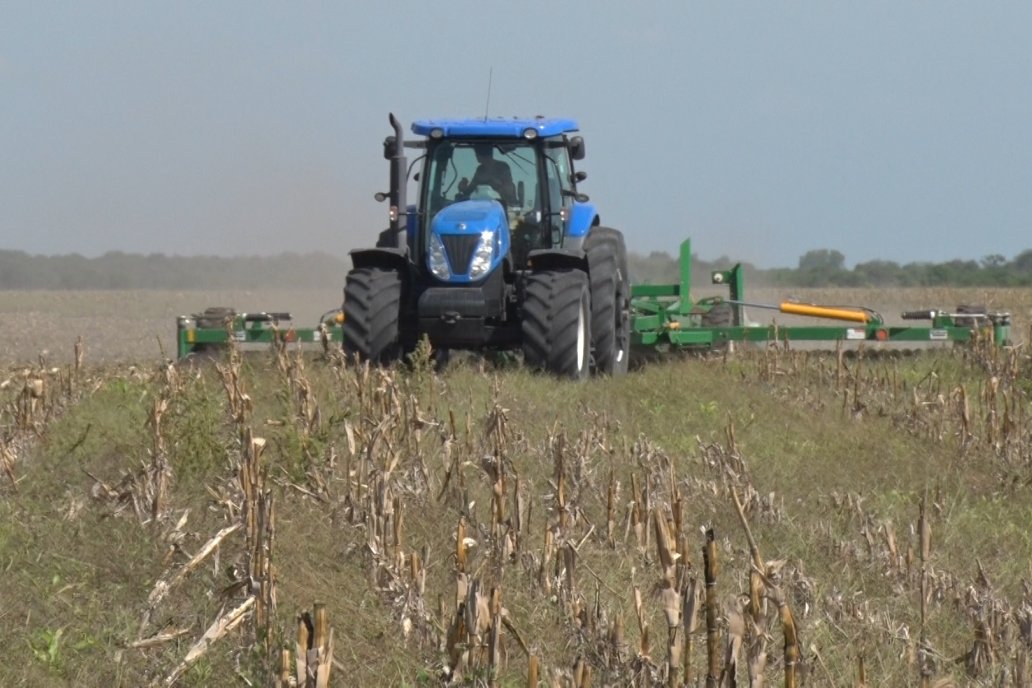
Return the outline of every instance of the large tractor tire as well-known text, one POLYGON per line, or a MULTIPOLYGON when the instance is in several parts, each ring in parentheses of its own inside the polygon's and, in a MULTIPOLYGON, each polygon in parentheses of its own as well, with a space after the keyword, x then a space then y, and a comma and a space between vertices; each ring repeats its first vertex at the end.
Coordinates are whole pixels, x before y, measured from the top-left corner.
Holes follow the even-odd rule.
POLYGON ((543 369, 558 376, 581 380, 585 379, 590 371, 591 310, 588 276, 582 271, 569 269, 548 271, 531 274, 527 279, 523 305, 522 331, 524 360, 532 368, 543 369))
POLYGON ((591 337, 596 372, 609 375, 620 375, 627 372, 630 346, 630 291, 625 243, 622 235, 618 230, 602 227, 594 227, 584 241, 584 249, 587 255, 590 278, 592 329, 591 337))
POLYGON ((343 309, 343 349, 349 357, 380 364, 388 363, 399 358, 402 350, 399 335, 399 321, 401 309, 402 283, 400 275, 395 271, 378 268, 359 268, 351 271, 347 276, 343 309))

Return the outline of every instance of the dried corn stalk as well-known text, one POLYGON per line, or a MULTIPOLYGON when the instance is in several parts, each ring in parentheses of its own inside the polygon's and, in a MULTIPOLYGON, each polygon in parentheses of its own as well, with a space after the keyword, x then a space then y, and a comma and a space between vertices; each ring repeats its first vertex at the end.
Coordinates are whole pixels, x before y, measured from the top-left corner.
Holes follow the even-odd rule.
POLYGON ((327 610, 323 604, 315 603, 313 615, 306 610, 298 616, 298 630, 296 646, 296 679, 298 687, 307 688, 328 688, 333 659, 333 647, 334 629, 329 626, 327 610))
POLYGON ((720 635, 718 624, 716 583, 717 579, 717 553, 714 530, 711 528, 706 531, 706 540, 703 550, 707 639, 707 671, 706 684, 707 688, 717 688, 720 680, 720 649, 719 645, 720 635))

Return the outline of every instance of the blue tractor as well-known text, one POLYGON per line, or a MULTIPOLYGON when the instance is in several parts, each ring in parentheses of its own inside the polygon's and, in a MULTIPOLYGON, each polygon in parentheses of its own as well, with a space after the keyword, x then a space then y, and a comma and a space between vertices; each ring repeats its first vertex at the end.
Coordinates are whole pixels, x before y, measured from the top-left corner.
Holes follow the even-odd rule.
POLYGON ((621 232, 602 226, 595 206, 576 187, 587 175, 573 166, 584 157, 585 148, 576 123, 568 118, 417 120, 410 129, 422 139, 406 142, 400 122, 390 114, 394 134, 384 141, 384 157, 390 161, 390 190, 375 197, 389 203, 390 225, 373 248, 351 251, 353 266, 346 279, 342 344, 347 355, 382 364, 406 355, 424 335, 436 350, 520 350, 527 365, 564 377, 583 379, 592 372, 617 376, 627 371, 630 339, 630 301, 625 244, 621 232), (417 203, 406 202, 410 173, 418 167, 411 181, 418 184, 417 203), (407 163, 406 150, 419 151, 411 167, 407 163))

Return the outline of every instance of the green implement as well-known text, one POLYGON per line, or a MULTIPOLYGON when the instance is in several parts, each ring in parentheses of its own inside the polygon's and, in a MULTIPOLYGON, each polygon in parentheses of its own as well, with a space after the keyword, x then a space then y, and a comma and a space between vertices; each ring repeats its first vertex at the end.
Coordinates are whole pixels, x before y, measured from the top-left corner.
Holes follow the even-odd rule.
MULTIPOLYGON (((691 240, 685 240, 680 247, 680 282, 674 285, 632 284, 628 301, 625 290, 618 309, 608 316, 629 325, 631 346, 638 351, 703 350, 722 348, 733 342, 771 343, 812 342, 928 343, 990 341, 999 346, 1010 344, 1011 314, 982 307, 959 306, 953 311, 931 308, 902 312, 900 321, 926 321, 926 324, 887 324, 879 313, 869 308, 832 306, 785 301, 773 305, 745 301, 742 265, 711 273, 711 283, 728 288, 727 296, 710 296, 695 300, 691 299, 691 240), (838 321, 834 324, 748 323, 745 308, 768 309, 796 318, 802 317, 838 321)), ((249 349, 248 345, 303 345, 307 347, 340 348, 344 341, 343 308, 324 313, 317 328, 295 328, 290 313, 238 313, 228 308, 210 308, 201 313, 177 318, 177 357, 223 349, 233 343, 249 349)), ((599 357, 598 346, 591 346, 590 356, 599 357)))
POLYGON ((1007 345, 1010 340, 1011 313, 959 307, 953 312, 936 309, 915 310, 901 313, 900 320, 929 320, 929 325, 889 325, 873 310, 857 307, 833 307, 787 301, 777 304, 747 303, 744 298, 742 269, 740 263, 728 270, 712 272, 712 284, 728 286, 729 298, 711 297, 693 301, 690 295, 691 267, 691 240, 685 240, 680 247, 680 283, 670 285, 633 285, 631 291, 632 345, 639 347, 687 349, 708 349, 731 342, 840 341, 895 342, 967 342, 979 337, 990 336, 997 345, 1007 345), (745 306, 773 310, 790 315, 845 321, 843 325, 750 325, 745 322, 744 311, 745 306))
POLYGON ((339 310, 330 311, 323 315, 318 326, 313 328, 297 328, 293 326, 291 314, 282 312, 237 313, 229 308, 209 308, 202 313, 177 317, 177 356, 181 359, 189 355, 224 349, 232 342, 242 346, 254 344, 258 345, 291 344, 320 346, 327 352, 332 342, 338 349, 343 339, 341 326, 342 316, 339 310))

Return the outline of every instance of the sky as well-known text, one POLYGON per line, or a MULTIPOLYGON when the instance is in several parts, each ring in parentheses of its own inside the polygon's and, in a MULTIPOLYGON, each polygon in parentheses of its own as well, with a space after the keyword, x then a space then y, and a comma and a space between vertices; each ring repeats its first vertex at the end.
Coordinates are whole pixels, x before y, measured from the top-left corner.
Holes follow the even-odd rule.
POLYGON ((566 1, 309 2, 211 1, 44 2, 0 0, 0 249, 94 256, 110 251, 223 256, 322 251, 337 255, 371 244, 388 220, 372 194, 387 189, 388 167, 381 154, 390 111, 406 123, 422 117, 559 115, 577 120, 586 143, 584 191, 599 208, 603 223, 624 231, 630 251, 675 253, 683 237, 704 260, 726 255, 764 267, 794 267, 809 249, 833 249, 845 254, 847 266, 879 258, 903 263, 1018 255, 1032 244, 1032 2, 923 2, 566 1))

